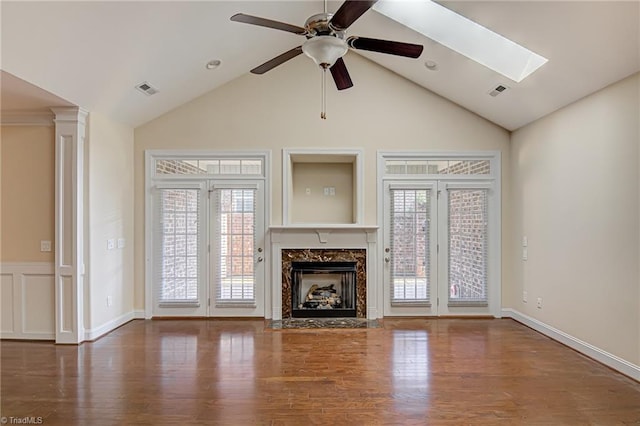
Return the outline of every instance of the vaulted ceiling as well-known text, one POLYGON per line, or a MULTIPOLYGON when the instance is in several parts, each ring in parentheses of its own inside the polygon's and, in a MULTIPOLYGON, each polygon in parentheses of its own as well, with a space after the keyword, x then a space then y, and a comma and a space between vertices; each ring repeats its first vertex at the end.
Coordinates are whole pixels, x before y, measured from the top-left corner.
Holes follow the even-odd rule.
MULTIPOLYGON (((58 100, 62 104, 69 103, 102 113, 135 127, 249 72, 252 68, 300 44, 305 39, 290 33, 232 22, 228 18, 239 12, 302 26, 307 18, 323 9, 322 1, 262 1, 87 2, 1 2, 2 110, 28 109, 58 100), (155 96, 145 96, 134 87, 145 80, 159 90, 155 96), (204 64, 213 59, 221 60, 221 64, 216 70, 207 70, 204 64), (40 99, 33 92, 34 86, 51 92, 40 99), (32 102, 27 102, 20 95, 24 89, 32 102)), ((443 1, 442 5, 512 40, 549 59, 548 63, 520 83, 516 83, 372 10, 368 11, 348 29, 350 34, 423 44, 426 48, 418 60, 361 51, 348 53, 344 60, 348 67, 350 55, 359 54, 509 130, 513 130, 640 70, 640 3, 636 1, 614 2, 566 1, 443 1), (496 97, 487 95, 499 83, 509 89, 496 97), (437 70, 433 71, 424 66, 427 60, 437 62, 437 70)), ((328 11, 335 12, 342 2, 329 2, 328 11)), ((269 72, 286 72, 287 62, 269 72)), ((384 87, 367 87, 368 91, 389 90, 384 87)), ((311 61, 302 54, 293 61, 311 61)), ((357 75, 352 75, 354 84, 358 84, 357 75)), ((281 90, 297 90, 289 85, 281 90)))

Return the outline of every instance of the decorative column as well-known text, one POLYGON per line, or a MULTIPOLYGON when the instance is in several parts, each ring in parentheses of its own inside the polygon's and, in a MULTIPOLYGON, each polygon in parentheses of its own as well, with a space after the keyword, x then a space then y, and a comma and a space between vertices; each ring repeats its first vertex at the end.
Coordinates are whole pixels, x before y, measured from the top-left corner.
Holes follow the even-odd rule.
POLYGON ((56 344, 78 344, 84 340, 84 327, 83 323, 84 311, 83 281, 84 271, 84 231, 83 227, 84 209, 84 152, 86 111, 76 107, 68 108, 53 108, 55 127, 55 246, 55 328, 56 344))

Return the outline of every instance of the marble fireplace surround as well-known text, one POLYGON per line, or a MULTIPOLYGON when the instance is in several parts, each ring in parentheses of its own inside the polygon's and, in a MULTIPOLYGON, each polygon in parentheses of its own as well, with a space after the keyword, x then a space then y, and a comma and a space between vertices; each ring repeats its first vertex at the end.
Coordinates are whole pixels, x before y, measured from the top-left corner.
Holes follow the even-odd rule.
POLYGON ((291 317, 291 261, 355 261, 357 265, 357 318, 377 319, 382 311, 378 306, 378 282, 376 278, 376 242, 378 228, 352 225, 323 225, 319 226, 276 226, 270 228, 271 252, 272 263, 271 268, 271 318, 276 321, 291 317))
POLYGON ((366 318, 366 249, 284 249, 281 251, 282 265, 282 317, 286 319, 292 317, 292 306, 291 302, 292 294, 292 263, 297 261, 310 262, 356 262, 356 318, 366 318))

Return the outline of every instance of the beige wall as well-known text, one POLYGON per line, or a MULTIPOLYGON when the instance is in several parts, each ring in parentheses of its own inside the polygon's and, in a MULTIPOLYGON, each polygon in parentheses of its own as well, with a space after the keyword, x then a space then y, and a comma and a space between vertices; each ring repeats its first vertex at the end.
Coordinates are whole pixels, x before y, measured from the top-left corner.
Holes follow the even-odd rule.
POLYGON ((640 366, 640 296, 639 249, 640 215, 639 204, 640 78, 637 74, 600 91, 513 133, 511 158, 513 231, 511 235, 511 244, 519 255, 521 237, 528 236, 528 261, 524 262, 514 255, 512 287, 514 291, 506 301, 506 305, 633 363, 640 366), (535 308, 538 296, 543 298, 543 309, 535 308), (522 301, 522 291, 528 291, 528 304, 522 301))
POLYGON ((1 239, 0 262, 54 262, 54 202, 55 188, 54 184, 55 158, 55 130, 53 126, 5 126, 1 127, 0 143, 1 151, 1 221, 0 225, 1 239), (52 252, 40 252, 40 240, 48 240, 52 242, 52 252))
MULTIPOLYGON (((353 53, 349 53, 345 59, 355 86, 345 92, 337 92, 330 79, 327 94, 327 120, 320 120, 320 72, 308 58, 301 56, 261 76, 247 74, 148 123, 135 130, 135 307, 142 310, 144 302, 144 149, 271 149, 273 159, 272 180, 272 224, 282 224, 282 148, 364 148, 364 220, 366 225, 376 225, 376 150, 440 150, 449 151, 472 150, 501 150, 503 160, 503 176, 509 176, 509 132, 353 53)), ((508 179, 503 180, 503 207, 508 205, 508 179)), ((508 216, 504 207, 503 218, 508 216)), ((505 247, 505 257, 510 252, 505 247)))
POLYGON ((354 165, 350 163, 306 163, 294 163, 292 167, 292 223, 318 223, 341 224, 355 223, 354 210, 354 165), (335 195, 330 196, 324 195, 324 188, 335 188, 335 195))
POLYGON ((108 118, 96 113, 91 113, 88 122, 88 135, 86 147, 86 156, 88 175, 86 193, 88 209, 88 216, 86 227, 88 231, 87 294, 85 298, 88 308, 88 319, 85 315, 85 328, 95 328, 133 311, 133 129, 112 121, 108 118), (125 247, 108 250, 107 241, 113 238, 116 242, 120 238, 125 238, 125 247), (111 298, 112 305, 107 307, 107 297, 111 298))

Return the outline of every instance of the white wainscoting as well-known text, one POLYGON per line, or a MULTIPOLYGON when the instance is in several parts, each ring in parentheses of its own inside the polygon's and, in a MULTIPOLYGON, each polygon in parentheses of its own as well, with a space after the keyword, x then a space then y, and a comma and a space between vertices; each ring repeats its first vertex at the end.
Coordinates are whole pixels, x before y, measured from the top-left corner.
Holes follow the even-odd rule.
POLYGON ((55 340, 55 269, 53 263, 41 262, 5 262, 0 265, 0 303, 1 307, 0 326, 0 338, 7 339, 22 339, 55 340))
POLYGON ((513 309, 505 308, 501 310, 503 318, 511 318, 553 339, 593 359, 640 382, 640 366, 634 364, 566 333, 538 320, 513 309))

